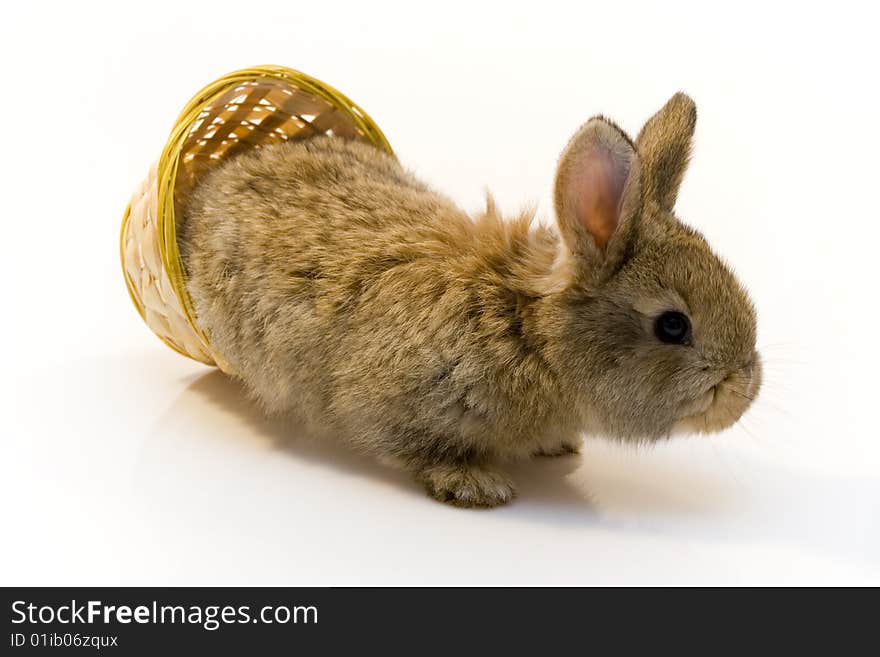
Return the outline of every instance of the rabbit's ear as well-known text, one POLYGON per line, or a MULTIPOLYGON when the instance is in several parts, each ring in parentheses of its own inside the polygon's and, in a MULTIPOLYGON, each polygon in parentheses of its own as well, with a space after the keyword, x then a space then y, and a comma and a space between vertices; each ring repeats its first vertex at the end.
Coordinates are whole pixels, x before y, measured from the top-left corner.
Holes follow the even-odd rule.
POLYGON ((680 185, 690 157, 693 136, 696 120, 696 108, 694 102, 684 93, 679 92, 673 96, 659 112, 649 119, 638 135, 636 145, 642 164, 642 181, 645 198, 656 202, 665 209, 670 210, 674 205, 680 185))
POLYGON ((639 200, 639 162, 634 146, 626 134, 611 122, 600 116, 588 121, 572 138, 560 158, 555 180, 554 201, 559 226, 565 243, 575 256, 586 259, 590 268, 603 271, 617 264, 625 252, 639 200))

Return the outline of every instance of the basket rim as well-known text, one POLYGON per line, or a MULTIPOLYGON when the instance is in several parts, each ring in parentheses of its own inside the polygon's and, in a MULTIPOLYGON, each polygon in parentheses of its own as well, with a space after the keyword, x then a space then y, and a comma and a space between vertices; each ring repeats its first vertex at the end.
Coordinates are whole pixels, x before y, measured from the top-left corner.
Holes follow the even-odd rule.
MULTIPOLYGON (((290 83, 303 90, 325 100, 351 118, 355 124, 375 146, 394 156, 393 150, 383 132, 363 109, 335 88, 313 77, 294 69, 273 65, 261 65, 242 69, 226 74, 205 86, 192 97, 178 116, 159 159, 157 167, 157 241, 162 263, 170 283, 180 302, 185 318, 204 348, 215 360, 217 365, 226 371, 227 367, 220 354, 211 347, 208 337, 198 325, 192 302, 186 287, 185 272, 176 237, 176 226, 174 206, 174 188, 180 156, 192 126, 204 108, 236 85, 268 79, 272 79, 290 83)), ((120 252, 124 277, 129 294, 141 317, 145 319, 145 308, 125 268, 124 241, 131 208, 130 202, 123 217, 120 238, 120 252)), ((172 349, 200 362, 206 362, 194 355, 186 353, 163 337, 159 336, 172 349)))

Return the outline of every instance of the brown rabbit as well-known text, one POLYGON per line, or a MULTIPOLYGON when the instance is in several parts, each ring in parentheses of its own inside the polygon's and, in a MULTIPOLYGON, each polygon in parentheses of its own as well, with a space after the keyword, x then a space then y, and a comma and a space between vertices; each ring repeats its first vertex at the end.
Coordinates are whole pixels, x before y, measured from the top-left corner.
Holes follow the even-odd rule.
POLYGON ((490 200, 486 213, 473 218, 405 171, 395 159, 369 145, 328 137, 268 147, 237 157, 211 173, 197 189, 179 240, 199 323, 251 393, 271 413, 293 413, 375 455, 410 470, 435 498, 462 506, 495 506, 513 498, 514 485, 492 464, 511 457, 575 452, 583 432, 598 432, 625 440, 654 441, 680 428, 710 433, 730 426, 746 410, 760 386, 761 366, 755 347, 755 311, 742 287, 698 232, 677 221, 672 209, 689 156, 696 115, 694 103, 678 93, 644 126, 635 143, 613 123, 599 116, 590 120, 572 137, 559 162, 554 195, 559 232, 534 224, 530 215, 503 222, 490 200))

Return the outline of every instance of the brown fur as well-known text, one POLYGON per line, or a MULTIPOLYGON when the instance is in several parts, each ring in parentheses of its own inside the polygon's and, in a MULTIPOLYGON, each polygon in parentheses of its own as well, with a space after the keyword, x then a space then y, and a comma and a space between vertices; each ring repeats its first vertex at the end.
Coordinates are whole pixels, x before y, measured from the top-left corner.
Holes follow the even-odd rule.
POLYGON ((491 506, 510 500, 515 488, 493 463, 506 457, 573 452, 583 431, 599 431, 624 439, 655 440, 682 426, 711 432, 736 421, 758 389, 760 369, 754 349, 755 313, 738 283, 696 232, 675 220, 670 209, 688 157, 694 115, 691 101, 680 93, 646 125, 636 145, 605 119, 592 119, 575 136, 560 161, 556 199, 562 242, 554 230, 534 224, 530 215, 504 222, 490 202, 486 212, 473 219, 401 168, 396 160, 370 146, 329 137, 279 145, 244 154, 218 168, 197 188, 179 238, 199 323, 253 395, 269 412, 298 414, 316 426, 336 433, 363 450, 409 469, 435 498, 463 506, 491 506), (573 169, 592 156, 588 144, 601 145, 603 160, 629 176, 607 189, 591 179, 587 188, 602 190, 602 238, 564 200, 575 197, 566 186, 585 178, 573 169), (652 334, 652 317, 672 307, 689 314, 695 340, 691 346, 661 344, 652 334), (607 201, 622 195, 617 216, 607 201))

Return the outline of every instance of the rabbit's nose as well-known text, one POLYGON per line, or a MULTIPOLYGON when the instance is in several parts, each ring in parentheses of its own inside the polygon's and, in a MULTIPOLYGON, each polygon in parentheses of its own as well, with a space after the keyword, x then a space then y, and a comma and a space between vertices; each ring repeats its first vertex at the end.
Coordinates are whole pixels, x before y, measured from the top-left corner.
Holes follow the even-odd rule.
POLYGON ((738 362, 733 363, 728 373, 725 377, 722 382, 727 383, 737 378, 742 377, 748 380, 752 379, 756 372, 760 372, 760 366, 761 364, 759 352, 753 351, 748 357, 738 362))

